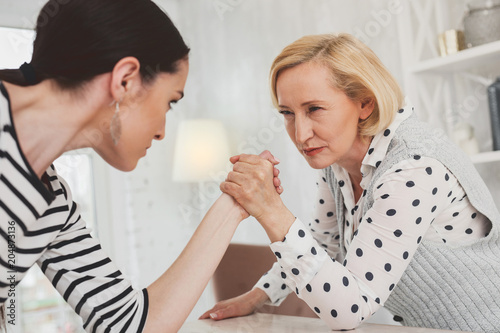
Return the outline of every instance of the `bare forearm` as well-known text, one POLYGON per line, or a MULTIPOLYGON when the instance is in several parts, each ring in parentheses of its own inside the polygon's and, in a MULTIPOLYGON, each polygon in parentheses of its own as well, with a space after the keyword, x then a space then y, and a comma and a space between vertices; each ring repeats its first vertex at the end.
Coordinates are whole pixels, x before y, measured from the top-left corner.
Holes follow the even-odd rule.
POLYGON ((207 213, 185 248, 178 258, 166 272, 148 288, 149 300, 150 298, 148 317, 144 332, 176 332, 183 323, 196 303, 219 263, 242 217, 241 212, 230 196, 223 194, 215 203, 207 213))

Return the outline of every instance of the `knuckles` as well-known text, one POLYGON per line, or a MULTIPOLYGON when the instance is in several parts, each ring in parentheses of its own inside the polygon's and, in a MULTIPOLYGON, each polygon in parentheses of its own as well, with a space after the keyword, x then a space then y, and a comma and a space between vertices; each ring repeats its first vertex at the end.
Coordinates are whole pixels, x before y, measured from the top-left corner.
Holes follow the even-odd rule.
POLYGON ((267 177, 267 172, 264 170, 258 169, 255 173, 256 178, 262 181, 266 179, 267 177))

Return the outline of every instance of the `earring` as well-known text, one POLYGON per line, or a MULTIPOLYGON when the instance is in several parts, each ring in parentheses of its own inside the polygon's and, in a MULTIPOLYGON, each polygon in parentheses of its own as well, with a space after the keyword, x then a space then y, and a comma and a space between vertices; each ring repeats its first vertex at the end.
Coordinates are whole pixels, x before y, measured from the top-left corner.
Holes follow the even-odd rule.
POLYGON ((119 103, 117 100, 115 103, 115 111, 110 124, 110 132, 112 140, 115 146, 116 145, 117 145, 121 136, 121 122, 119 114, 120 109, 119 107, 119 103))

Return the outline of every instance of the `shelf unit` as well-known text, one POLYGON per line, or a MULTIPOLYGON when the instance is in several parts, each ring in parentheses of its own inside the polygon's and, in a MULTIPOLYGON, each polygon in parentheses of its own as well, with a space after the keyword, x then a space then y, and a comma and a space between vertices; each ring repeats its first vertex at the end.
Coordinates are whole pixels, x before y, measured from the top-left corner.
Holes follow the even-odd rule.
POLYGON ((486 86, 494 79, 488 75, 500 75, 500 41, 493 42, 472 48, 444 57, 439 57, 438 40, 438 34, 446 30, 460 28, 460 19, 467 0, 407 0, 405 4, 404 12, 398 17, 398 27, 402 64, 404 71, 404 87, 408 102, 414 105, 420 118, 445 131, 451 137, 457 123, 461 121, 468 123, 481 121, 481 128, 479 134, 484 152, 470 156, 473 163, 477 165, 487 163, 500 163, 500 152, 491 151, 491 146, 488 142, 489 116, 486 104, 486 86), (462 100, 466 101, 461 103, 456 101, 462 100))
POLYGON ((500 161, 500 151, 492 151, 490 152, 485 152, 473 155, 470 156, 471 160, 474 164, 480 164, 500 161))
POLYGON ((434 58, 422 61, 411 67, 408 71, 414 74, 424 74, 435 73, 446 74, 455 73, 459 71, 463 71, 470 68, 476 67, 479 63, 485 65, 500 61, 500 41, 494 42, 463 50, 455 54, 452 54, 445 57, 434 58))

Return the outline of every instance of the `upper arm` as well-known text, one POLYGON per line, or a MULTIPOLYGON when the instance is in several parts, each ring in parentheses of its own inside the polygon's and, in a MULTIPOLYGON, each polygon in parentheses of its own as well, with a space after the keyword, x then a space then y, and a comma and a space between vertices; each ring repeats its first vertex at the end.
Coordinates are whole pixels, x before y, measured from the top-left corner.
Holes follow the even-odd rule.
POLYGON ((100 332, 112 327, 117 328, 129 327, 131 331, 141 331, 147 316, 147 292, 133 289, 131 284, 122 274, 105 253, 97 240, 90 236, 90 231, 81 217, 78 205, 72 201, 71 194, 67 185, 63 184, 67 192, 66 196, 68 200, 69 209, 66 223, 37 262, 44 273, 63 297, 83 319, 84 327, 87 331, 100 332))

